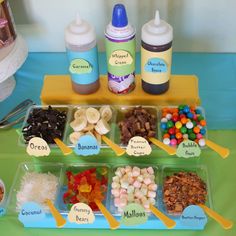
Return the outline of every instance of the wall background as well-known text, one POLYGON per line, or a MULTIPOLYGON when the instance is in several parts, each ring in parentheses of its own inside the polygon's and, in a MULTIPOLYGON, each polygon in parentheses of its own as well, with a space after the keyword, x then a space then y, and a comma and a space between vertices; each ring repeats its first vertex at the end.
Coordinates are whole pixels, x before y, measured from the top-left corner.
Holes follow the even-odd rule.
POLYGON ((103 34, 105 25, 110 21, 113 5, 119 2, 125 4, 129 20, 137 28, 137 50, 140 51, 140 33, 142 25, 154 17, 155 9, 159 8, 161 17, 172 25, 174 29, 174 44, 173 46, 175 51, 209 52, 236 52, 236 0, 125 0, 116 1, 112 0, 9 0, 13 13, 18 31, 26 39, 30 51, 35 52, 58 52, 65 51, 64 42, 64 29, 68 23, 74 19, 78 10, 81 16, 95 26, 98 38, 99 51, 104 51, 104 38, 103 34))

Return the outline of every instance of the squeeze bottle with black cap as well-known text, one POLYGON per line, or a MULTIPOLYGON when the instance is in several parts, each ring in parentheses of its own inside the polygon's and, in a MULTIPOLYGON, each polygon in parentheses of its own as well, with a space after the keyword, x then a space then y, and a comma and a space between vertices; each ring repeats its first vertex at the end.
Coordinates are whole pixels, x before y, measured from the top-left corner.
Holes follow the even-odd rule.
POLYGON ((172 54, 172 49, 173 31, 172 26, 160 19, 159 15, 159 11, 157 10, 155 15, 155 19, 151 20, 142 27, 141 40, 141 69, 142 87, 145 92, 152 94, 161 94, 167 91, 169 87, 169 81, 171 72, 172 54))
POLYGON ((70 63, 69 70, 71 76, 72 86, 74 91, 80 94, 89 94, 93 93, 97 91, 99 87, 99 76, 98 59, 98 55, 96 39, 96 35, 94 27, 87 22, 81 19, 79 15, 77 14, 76 20, 70 23, 65 30, 65 40, 68 58, 70 63))

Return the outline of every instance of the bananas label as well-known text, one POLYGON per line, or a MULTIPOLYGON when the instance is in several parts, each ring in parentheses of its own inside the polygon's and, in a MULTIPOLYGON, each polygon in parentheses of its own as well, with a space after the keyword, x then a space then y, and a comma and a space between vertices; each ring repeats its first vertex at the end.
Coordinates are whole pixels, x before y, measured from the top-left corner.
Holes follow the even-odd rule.
POLYGON ((74 150, 77 155, 86 156, 93 155, 97 155, 100 151, 100 146, 98 144, 97 140, 94 136, 90 135, 85 135, 81 136, 75 146, 74 150))

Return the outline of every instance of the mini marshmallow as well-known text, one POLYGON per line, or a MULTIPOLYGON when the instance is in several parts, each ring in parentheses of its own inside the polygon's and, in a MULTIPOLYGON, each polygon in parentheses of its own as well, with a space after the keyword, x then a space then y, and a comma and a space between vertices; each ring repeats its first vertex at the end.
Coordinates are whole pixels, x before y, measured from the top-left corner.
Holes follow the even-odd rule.
POLYGON ((121 198, 123 199, 120 199, 120 207, 124 208, 127 204, 127 200, 125 198, 121 198))
POLYGON ((120 180, 121 179, 117 176, 114 176, 112 179, 113 182, 119 182, 120 180))
POLYGON ((128 202, 133 202, 134 200, 134 194, 130 193, 128 195, 127 201, 128 199, 128 202))
POLYGON ((150 204, 155 205, 156 203, 155 199, 153 198, 148 198, 148 199, 150 203, 150 204))
POLYGON ((140 182, 136 180, 133 184, 134 187, 136 188, 140 188, 141 187, 141 183, 140 182))
POLYGON ((120 188, 120 184, 116 182, 113 182, 111 185, 111 186, 113 189, 120 188))
POLYGON ((125 189, 127 189, 129 185, 129 183, 124 181, 124 182, 121 183, 121 187, 125 189))
POLYGON ((134 196, 138 198, 139 199, 140 199, 144 196, 142 192, 139 190, 137 191, 135 191, 134 196))
POLYGON ((149 178, 145 178, 143 182, 147 185, 148 185, 153 181, 149 178))
POLYGON ((115 175, 119 177, 120 179, 122 176, 121 170, 120 172, 117 168, 117 172, 116 170, 115 175))
POLYGON ((147 200, 144 202, 143 203, 144 208, 149 209, 150 205, 150 204, 149 200, 147 200))
POLYGON ((147 195, 148 189, 146 188, 141 188, 141 190, 139 191, 141 191, 143 195, 147 195))
POLYGON ((123 188, 120 189, 120 194, 124 194, 127 193, 127 190, 123 188))
POLYGON ((120 168, 121 173, 124 175, 126 173, 125 168, 120 168))
POLYGON ((147 170, 148 169, 144 168, 142 170, 141 168, 141 173, 142 175, 147 174, 147 170))
POLYGON ((127 174, 131 172, 132 169, 131 166, 126 166, 125 169, 125 171, 127 174))
POLYGON ((127 193, 123 193, 121 194, 120 195, 120 199, 126 199, 126 201, 128 197, 127 193))
POLYGON ((111 192, 114 197, 119 197, 120 193, 119 189, 112 189, 111 192))
POLYGON ((148 190, 155 191, 157 190, 157 184, 151 183, 152 184, 148 185, 148 190))
POLYGON ((156 192, 152 191, 148 191, 147 196, 151 198, 155 198, 156 196, 156 192))
POLYGON ((133 185, 129 185, 127 189, 127 193, 133 193, 134 191, 134 186, 133 185))
POLYGON ((120 205, 120 198, 114 198, 114 205, 117 207, 121 206, 120 205))
POLYGON ((136 177, 140 175, 140 170, 135 170, 133 169, 132 173, 134 177, 136 177))
POLYGON ((154 171, 152 167, 148 167, 147 170, 148 173, 152 175, 154 174, 154 171))
POLYGON ((143 176, 141 175, 140 174, 137 178, 138 181, 141 182, 143 181, 143 176))

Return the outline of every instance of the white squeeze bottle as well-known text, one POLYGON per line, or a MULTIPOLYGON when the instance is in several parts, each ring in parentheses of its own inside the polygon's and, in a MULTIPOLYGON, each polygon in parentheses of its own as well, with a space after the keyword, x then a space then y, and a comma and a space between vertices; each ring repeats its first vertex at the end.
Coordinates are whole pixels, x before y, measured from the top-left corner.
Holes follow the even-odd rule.
POLYGON ((71 77, 72 83, 72 87, 75 92, 82 94, 89 94, 93 93, 97 91, 99 87, 99 78, 98 55, 96 37, 95 28, 87 22, 80 18, 79 14, 77 14, 76 20, 70 23, 65 30, 65 42, 67 51, 67 55, 70 63, 69 70, 71 77))
POLYGON ((171 72, 172 52, 173 29, 168 23, 160 19, 159 12, 157 9, 155 16, 155 19, 152 20, 143 25, 141 35, 141 69, 142 87, 145 92, 152 94, 161 94, 167 91, 169 87, 169 81, 171 72))

